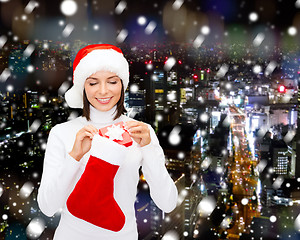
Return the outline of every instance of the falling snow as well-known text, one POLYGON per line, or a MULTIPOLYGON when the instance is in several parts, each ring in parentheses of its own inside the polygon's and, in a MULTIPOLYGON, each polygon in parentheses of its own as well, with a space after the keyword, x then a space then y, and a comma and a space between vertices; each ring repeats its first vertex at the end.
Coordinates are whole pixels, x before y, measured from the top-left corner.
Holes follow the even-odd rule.
POLYGON ((200 215, 205 217, 210 215, 212 213, 216 206, 216 202, 214 198, 209 196, 204 198, 200 201, 200 202, 197 208, 198 212, 199 210, 200 215))
POLYGON ((175 0, 175 1, 172 6, 174 10, 179 10, 182 5, 184 2, 184 0, 175 0))
POLYGON ((259 18, 257 13, 255 12, 253 12, 249 14, 249 20, 253 22, 256 22, 258 19, 259 18))
POLYGON ((120 1, 117 6, 116 5, 115 12, 116 14, 120 14, 126 9, 127 3, 124 1, 120 1))
POLYGON ((139 16, 137 20, 138 24, 142 26, 144 26, 146 24, 147 20, 148 19, 144 16, 139 16))
POLYGON ((70 36, 70 35, 73 31, 75 27, 73 24, 70 23, 66 25, 62 32, 62 36, 66 38, 70 36))
POLYGON ((292 26, 288 28, 288 34, 292 36, 295 36, 297 34, 297 30, 296 27, 292 26))
POLYGON ((5 68, 1 74, 0 77, 0 82, 4 82, 11 76, 11 72, 10 69, 6 68, 5 68))
POLYGON ((162 240, 178 240, 180 239, 178 233, 176 231, 172 230, 171 230, 167 232, 166 232, 163 237, 162 240))
POLYGON ((148 35, 152 34, 155 29, 157 25, 155 21, 150 21, 146 27, 145 29, 145 33, 148 35))
POLYGON ((226 73, 227 73, 229 69, 228 65, 224 64, 223 64, 218 71, 216 75, 218 78, 223 77, 224 77, 226 73))
POLYGON ((30 239, 38 239, 44 230, 45 228, 45 223, 43 219, 38 217, 33 219, 32 219, 30 223, 29 224, 26 229, 27 237, 30 239))
POLYGON ((77 11, 78 7, 76 1, 72 0, 63 0, 61 3, 60 8, 61 12, 65 15, 67 16, 71 16, 74 15, 77 11))
POLYGON ((253 41, 253 45, 256 47, 260 46, 264 39, 265 39, 265 35, 266 34, 261 33, 257 34, 257 35, 253 41))
POLYGON ((171 68, 175 65, 176 61, 174 57, 169 57, 164 66, 164 69, 167 71, 171 70, 171 68))
POLYGON ((39 3, 36 1, 30 0, 32 1, 29 1, 24 10, 26 14, 31 14, 34 9, 38 7, 39 7, 39 3))
POLYGON ((193 46, 196 48, 199 48, 202 44, 204 42, 205 38, 203 35, 199 34, 193 42, 193 46))
MULTIPOLYGON (((44 12, 50 6, 43 2, 31 0, 21 4, 7 0, 0 0, 2 15, 1 23, 4 27, 0 35, 1 64, 0 73, 0 159, 2 171, 0 175, 0 191, 1 209, 0 234, 18 239, 51 239, 58 222, 60 213, 51 218, 42 215, 36 202, 37 191, 41 181, 43 158, 46 148, 49 131, 57 123, 72 120, 80 116, 80 111, 69 109, 62 97, 72 84, 72 62, 77 51, 87 43, 115 43, 121 47, 129 61, 131 85, 125 95, 126 100, 140 101, 135 109, 126 103, 128 116, 150 123, 158 133, 161 128, 169 129, 161 133, 165 143, 166 165, 178 188, 177 208, 170 214, 158 212, 154 202, 139 197, 136 203, 141 205, 137 223, 145 228, 152 226, 158 239, 169 240, 190 239, 235 239, 245 237, 251 239, 298 239, 300 232, 299 195, 299 178, 295 169, 297 165, 296 148, 298 135, 297 126, 297 102, 299 78, 299 21, 296 14, 300 7, 300 1, 273 1, 271 6, 259 1, 253 7, 247 0, 231 7, 230 11, 217 2, 173 0, 165 3, 146 1, 142 3, 121 0, 114 4, 100 6, 96 1, 81 2, 73 0, 61 0, 53 17, 46 16, 44 12), (150 103, 141 96, 152 91, 156 100, 150 103), (194 127, 192 135, 185 129, 185 124, 194 127), (283 165, 279 165, 274 156, 282 159, 283 165), (288 166, 287 172, 277 174, 285 169, 281 166, 288 166), (189 143, 193 146, 188 149, 184 148, 189 143), (153 112, 146 117, 149 109, 153 112)), ((151 187, 141 179, 140 193, 149 194, 151 187)))
POLYGON ((128 31, 126 29, 122 29, 118 35, 116 39, 118 43, 124 42, 124 41, 128 35, 128 31))
POLYGON ((181 142, 181 138, 179 134, 181 131, 181 130, 180 126, 175 126, 172 131, 171 131, 169 136, 168 138, 169 142, 171 145, 175 145, 175 146, 179 144, 181 142))
POLYGON ((2 48, 5 44, 7 41, 7 37, 4 35, 3 34, 0 38, 0 48, 2 48))

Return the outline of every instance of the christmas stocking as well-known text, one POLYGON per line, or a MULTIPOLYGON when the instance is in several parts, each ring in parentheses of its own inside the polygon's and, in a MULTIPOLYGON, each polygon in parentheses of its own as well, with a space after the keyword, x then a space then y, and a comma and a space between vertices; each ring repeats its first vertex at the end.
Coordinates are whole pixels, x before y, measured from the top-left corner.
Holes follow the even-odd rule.
POLYGON ((99 227, 116 232, 122 229, 125 223, 125 216, 121 209, 114 198, 114 179, 116 174, 126 155, 126 147, 131 145, 132 141, 127 131, 123 127, 122 123, 121 123, 99 130, 99 135, 94 136, 90 152, 91 154, 84 172, 67 200, 67 207, 70 213, 75 216, 99 227))

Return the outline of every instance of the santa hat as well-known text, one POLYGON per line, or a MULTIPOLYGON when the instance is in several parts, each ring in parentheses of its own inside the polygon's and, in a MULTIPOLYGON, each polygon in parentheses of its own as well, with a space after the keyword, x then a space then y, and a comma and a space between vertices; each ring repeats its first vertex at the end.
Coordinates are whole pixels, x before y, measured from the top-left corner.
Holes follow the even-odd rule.
POLYGON ((127 61, 123 55, 122 51, 117 47, 113 45, 107 44, 92 44, 94 45, 89 45, 81 49, 77 54, 74 60, 73 65, 73 85, 65 94, 65 99, 68 105, 72 108, 83 108, 83 97, 84 83, 87 78, 91 75, 101 70, 113 72, 122 80, 125 92, 129 82, 129 66, 127 61))

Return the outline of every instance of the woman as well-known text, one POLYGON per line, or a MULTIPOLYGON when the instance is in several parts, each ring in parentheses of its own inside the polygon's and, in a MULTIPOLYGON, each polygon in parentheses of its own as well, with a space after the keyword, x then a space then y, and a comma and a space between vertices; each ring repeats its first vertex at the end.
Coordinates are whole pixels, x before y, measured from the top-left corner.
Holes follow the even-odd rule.
POLYGON ((176 206, 178 193, 175 185, 168 173, 164 163, 164 155, 154 131, 149 125, 132 119, 124 115, 124 93, 129 83, 129 70, 128 63, 120 49, 112 45, 102 44, 88 45, 79 51, 73 63, 73 87, 66 92, 65 98, 69 106, 75 108, 83 108, 83 116, 53 127, 49 135, 45 156, 43 173, 38 195, 38 203, 41 210, 46 216, 53 216, 56 212, 61 211, 61 219, 54 236, 54 240, 94 240, 98 239, 129 240, 134 240, 138 239, 134 205, 136 197, 140 165, 150 189, 150 195, 158 207, 165 212, 171 212, 176 206), (130 135, 126 147, 118 143, 126 134, 130 135), (99 136, 99 129, 110 130, 110 134, 99 136))

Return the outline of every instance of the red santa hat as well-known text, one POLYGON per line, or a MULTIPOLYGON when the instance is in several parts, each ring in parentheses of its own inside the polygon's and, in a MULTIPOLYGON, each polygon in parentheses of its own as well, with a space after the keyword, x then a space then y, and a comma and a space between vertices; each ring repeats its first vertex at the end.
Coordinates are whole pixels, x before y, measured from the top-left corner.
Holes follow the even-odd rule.
POLYGON ((73 65, 73 85, 65 94, 65 99, 68 105, 73 108, 83 108, 83 97, 84 83, 87 78, 98 71, 102 70, 106 71, 110 71, 116 74, 122 80, 125 92, 129 82, 129 66, 127 61, 123 55, 121 49, 113 45, 107 44, 92 44, 94 45, 89 45, 81 49, 77 54, 74 60, 73 65))

